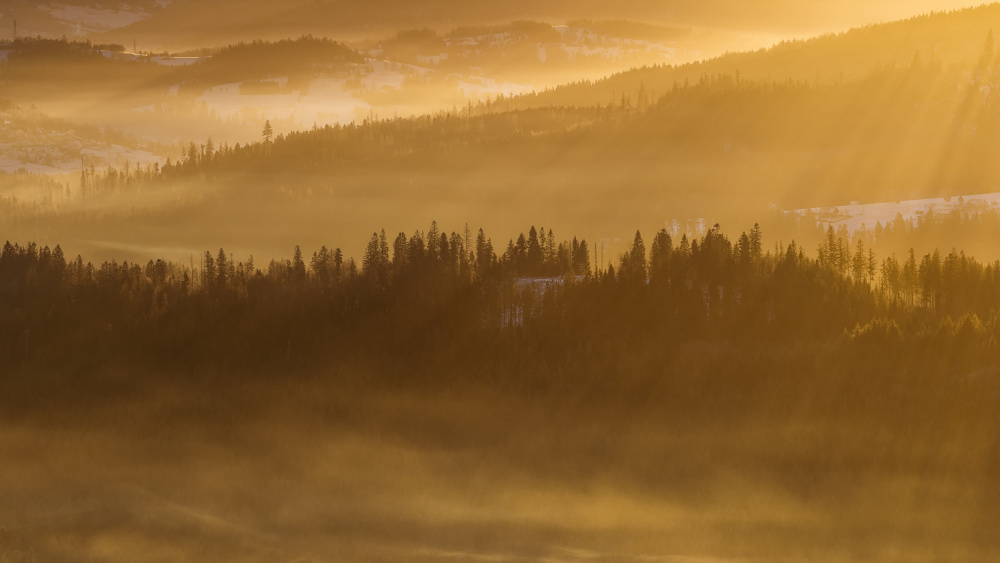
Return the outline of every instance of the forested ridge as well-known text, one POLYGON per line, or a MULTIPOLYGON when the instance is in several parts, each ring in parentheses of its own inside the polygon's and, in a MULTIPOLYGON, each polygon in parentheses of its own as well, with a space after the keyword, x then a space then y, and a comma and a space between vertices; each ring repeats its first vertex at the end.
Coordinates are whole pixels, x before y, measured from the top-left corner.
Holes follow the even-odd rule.
POLYGON ((332 353, 351 355, 383 351, 396 358, 462 355, 468 350, 509 346, 519 354, 551 359, 597 345, 626 354, 641 342, 660 342, 664 346, 700 340, 758 346, 829 343, 851 347, 874 345, 879 355, 897 347, 921 351, 960 348, 985 359, 1000 354, 1000 262, 983 263, 958 251, 878 257, 860 237, 842 239, 831 229, 814 254, 795 244, 766 246, 759 225, 730 241, 717 224, 700 237, 674 239, 664 228, 648 241, 637 231, 630 249, 607 268, 592 268, 597 247, 577 238, 559 242, 550 230, 532 228, 525 234, 497 244, 481 230, 445 233, 434 223, 426 233, 373 234, 359 264, 339 249, 320 248, 309 257, 296 247, 292 258, 257 265, 251 257, 238 260, 221 248, 184 264, 162 261, 89 264, 80 257, 67 260, 61 249, 6 243, 0 254, 0 344, 12 370, 107 361, 189 365, 271 366, 324 364, 332 353))
POLYGON ((829 33, 803 40, 784 40, 770 47, 752 51, 729 53, 709 59, 681 65, 651 65, 620 72, 597 81, 582 81, 515 97, 510 103, 511 107, 522 108, 558 105, 587 106, 606 103, 624 94, 634 94, 644 85, 647 90, 664 93, 676 83, 695 82, 704 76, 740 75, 749 80, 806 82, 814 85, 833 84, 857 81, 882 68, 908 66, 915 60, 936 62, 947 68, 974 63, 981 52, 982 41, 996 29, 1000 32, 1000 4, 994 3, 969 8, 925 14, 898 21, 866 25, 839 33, 829 33))
POLYGON ((439 184, 454 182, 436 171, 492 170, 491 177, 519 179, 517 190, 537 182, 535 171, 554 169, 566 177, 587 171, 578 181, 602 191, 595 181, 624 183, 650 197, 682 201, 696 213, 735 213, 717 201, 733 195, 762 209, 762 201, 802 207, 859 200, 869 202, 991 192, 1000 183, 1000 170, 989 152, 998 141, 1000 65, 990 36, 983 41, 977 63, 946 67, 939 61, 916 58, 904 67, 882 67, 853 82, 821 84, 746 78, 736 74, 702 75, 697 81, 674 83, 667 91, 654 92, 644 85, 605 104, 584 107, 562 106, 522 109, 502 98, 419 118, 386 118, 373 115, 362 122, 273 135, 268 132, 260 141, 241 144, 187 143, 180 158, 154 170, 88 170, 81 180, 84 194, 107 194, 140 184, 152 187, 202 180, 267 194, 280 185, 298 193, 353 183, 358 172, 382 179, 389 169, 396 175, 432 175, 439 184))
MULTIPOLYGON (((0 218, 10 227, 4 238, 54 245, 106 258, 112 251, 82 240, 136 247, 134 256, 157 257, 146 248, 238 247, 237 252, 266 248, 268 259, 295 246, 319 248, 325 228, 344 245, 362 246, 369 225, 385 221, 401 225, 407 232, 434 219, 460 224, 468 217, 490 217, 493 230, 519 229, 525 206, 545 209, 549 225, 595 238, 700 219, 729 225, 759 222, 772 238, 816 247, 824 233, 774 220, 767 208, 796 209, 990 193, 1000 190, 1000 166, 991 153, 1000 140, 1000 61, 992 34, 975 15, 1000 13, 990 8, 928 17, 775 48, 764 53, 725 59, 755 63, 685 67, 684 75, 651 68, 628 76, 636 79, 588 101, 557 97, 485 99, 435 114, 409 118, 376 111, 353 123, 290 131, 273 121, 254 141, 237 143, 223 136, 183 137, 169 161, 110 167, 89 164, 64 190, 31 189, 0 194, 0 218), (833 69, 861 49, 869 61, 842 76, 809 76, 805 68, 833 69), (867 48, 889 35, 905 44, 890 62, 867 48), (352 219, 340 220, 344 209, 352 209, 352 219)), ((876 249, 883 257, 915 247, 918 253, 955 247, 989 260, 996 250, 983 242, 997 230, 989 225, 972 236, 935 238, 876 249)), ((273 76, 253 88, 279 88, 273 76)), ((34 180, 11 177, 13 185, 39 184, 34 180)), ((235 50, 248 56, 255 52, 251 44, 235 50)), ((198 72, 170 67, 157 73, 198 72)), ((284 46, 308 49, 309 40, 284 46)), ((279 43, 259 48, 279 52, 279 43)), ((153 112, 171 124, 173 116, 153 112)))
POLYGON ((77 95, 105 95, 113 90, 117 97, 131 101, 137 93, 156 90, 158 102, 165 102, 167 89, 178 84, 178 93, 187 101, 212 86, 240 80, 255 81, 280 75, 295 80, 316 76, 352 63, 361 64, 365 59, 356 51, 330 39, 302 36, 295 39, 239 42, 217 49, 206 49, 193 65, 163 66, 156 63, 156 58, 171 58, 171 53, 125 53, 124 45, 102 44, 62 39, 16 38, 3 46, 9 52, 0 68, 0 82, 4 87, 6 96, 24 101, 48 100, 60 92, 52 92, 73 86, 77 95))

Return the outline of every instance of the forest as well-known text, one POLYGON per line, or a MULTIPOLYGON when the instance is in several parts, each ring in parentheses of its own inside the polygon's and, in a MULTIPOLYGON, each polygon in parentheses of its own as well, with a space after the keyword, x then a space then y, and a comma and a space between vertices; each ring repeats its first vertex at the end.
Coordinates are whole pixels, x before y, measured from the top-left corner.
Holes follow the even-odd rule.
MULTIPOLYGON (((821 85, 754 80, 734 75, 706 76, 694 83, 677 85, 658 96, 643 89, 601 106, 507 110, 503 99, 418 118, 372 117, 361 122, 274 134, 249 143, 217 142, 211 138, 183 143, 175 158, 150 165, 86 169, 71 181, 72 198, 49 208, 23 197, 4 202, 12 232, 18 239, 70 244, 74 238, 108 239, 127 229, 133 242, 169 241, 182 248, 205 247, 207 241, 274 256, 297 244, 319 248, 325 228, 352 247, 364 244, 367 219, 390 214, 410 230, 436 217, 453 224, 490 213, 492 230, 514 229, 526 201, 549 210, 548 224, 590 239, 610 238, 637 227, 648 232, 676 219, 688 234, 694 231, 684 224, 699 217, 729 225, 757 220, 778 241, 798 240, 812 248, 825 236, 806 221, 792 222, 768 209, 879 202, 993 192, 1000 183, 1000 171, 990 153, 999 140, 996 65, 992 42, 984 38, 978 64, 948 68, 929 61, 914 61, 904 68, 884 68, 857 82, 821 85), (165 229, 168 219, 178 214, 192 219, 192 229, 165 229), (420 217, 408 217, 394 204, 405 201, 420 217), (249 234, 232 241, 232 225, 249 234)), ((962 248, 987 260, 997 257, 989 242, 991 219, 981 229, 940 229, 937 237, 893 244, 886 252, 962 248)))
MULTIPOLYGON (((638 336, 672 342, 706 339, 725 342, 839 341, 850 349, 854 341, 920 347, 958 344, 992 358, 1000 331, 1000 262, 982 263, 960 251, 877 256, 870 236, 843 237, 830 228, 814 257, 795 242, 765 248, 759 224, 732 241, 716 225, 700 237, 683 236, 676 242, 665 228, 654 234, 648 249, 638 230, 629 249, 607 268, 594 267, 598 250, 584 239, 558 242, 551 230, 534 227, 503 244, 469 228, 448 234, 433 223, 426 233, 373 234, 359 263, 338 248, 322 247, 309 256, 296 247, 293 257, 258 265, 251 256, 239 261, 223 249, 201 255, 197 266, 167 261, 84 263, 83 258, 66 259, 62 249, 5 243, 0 256, 0 288, 3 298, 2 353, 23 369, 36 369, 50 361, 73 365, 83 354, 109 358, 154 358, 183 362, 236 362, 243 367, 293 361, 318 361, 333 346, 356 350, 384 344, 405 354, 422 354, 431 341, 401 345, 424 326, 453 344, 500 334, 519 347, 525 334, 557 334, 562 346, 616 340, 623 346, 638 336), (48 349, 72 342, 81 349, 48 349)), ((530 352, 545 354, 553 351, 543 347, 530 352)), ((891 227, 878 235, 892 237, 891 227)), ((914 230, 936 228, 926 223, 914 230)))
MULTIPOLYGON (((158 553, 207 553, 221 560, 306 554, 322 557, 416 557, 424 547, 523 558, 560 553, 559 541, 638 561, 641 553, 713 554, 737 558, 987 560, 1000 548, 995 526, 1000 443, 994 435, 1000 401, 1000 262, 983 263, 961 252, 876 256, 861 240, 843 239, 831 230, 815 249, 769 242, 758 224, 730 239, 717 224, 701 235, 676 240, 664 229, 645 238, 637 231, 628 250, 606 268, 595 267, 595 245, 576 238, 559 241, 549 228, 534 227, 504 242, 468 227, 449 233, 433 222, 427 230, 392 236, 379 230, 370 239, 359 261, 330 246, 260 263, 220 249, 186 262, 104 263, 66 257, 61 249, 6 243, 0 252, 0 420, 12 428, 50 428, 78 436, 82 448, 40 451, 15 433, 1 439, 17 451, 39 451, 33 473, 1 472, 17 507, 28 498, 50 498, 43 490, 52 466, 73 463, 82 483, 123 471, 130 476, 126 487, 102 485, 100 531, 121 558, 137 557, 140 544, 158 553), (457 534, 435 514, 481 509, 481 501, 499 510, 457 534), (140 477, 135 469, 171 455, 177 478, 140 477), (679 536, 644 533, 658 527, 642 515, 675 511, 679 536), (325 536, 306 522, 350 519, 352 532, 325 536), (221 524, 177 506, 198 506, 240 525, 221 524), (524 505, 520 495, 556 495, 546 507, 524 505), (281 526, 278 537, 248 543, 255 530, 281 526), (578 506, 579 516, 566 520, 558 506, 578 506), (106 467, 91 460, 94 451, 116 462, 106 467), (163 552, 165 530, 180 542, 163 552), (594 512, 595 495, 610 507, 594 512), (224 487, 212 479, 231 474, 224 487)), ((15 561, 84 560, 98 532, 80 528, 76 512, 55 516, 41 508, 0 509, 0 518, 21 515, 0 542, 15 561)), ((61 480, 64 494, 84 494, 61 480)))
MULTIPOLYGON (((757 221, 776 239, 815 246, 823 235, 771 220, 771 208, 790 209, 991 193, 1000 190, 1000 173, 990 152, 1000 138, 997 113, 998 57, 991 30, 1000 12, 994 5, 974 9, 932 14, 684 65, 648 67, 534 94, 488 97, 415 118, 370 108, 352 122, 307 124, 295 131, 286 120, 272 120, 273 134, 265 140, 257 113, 224 122, 204 104, 188 99, 252 59, 233 98, 269 92, 292 96, 298 70, 320 72, 309 65, 330 58, 288 55, 339 50, 341 45, 322 39, 249 43, 215 51, 219 57, 191 67, 163 67, 93 58, 92 64, 114 74, 129 69, 118 86, 133 93, 132 82, 158 85, 147 109, 114 118, 169 137, 213 122, 212 134, 183 136, 142 163, 118 161, 111 167, 70 146, 63 154, 79 172, 58 180, 70 195, 58 202, 16 191, 1 194, 9 228, 4 237, 62 247, 100 259, 180 258, 219 245, 240 253, 276 257, 295 245, 319 248, 325 229, 351 247, 363 245, 370 224, 397 223, 408 232, 435 219, 459 225, 475 217, 489 217, 488 229, 499 232, 520 228, 525 207, 546 209, 547 225, 594 240, 619 238, 634 227, 651 233, 676 219, 689 234, 688 222, 739 224, 757 221), (178 249, 167 257, 147 249, 178 249), (165 94, 168 85, 177 85, 178 97, 165 94), (236 129, 253 137, 233 140, 236 129), (123 245, 133 249, 127 255, 115 254, 123 245)), ((920 253, 955 246, 989 260, 995 250, 975 236, 910 244, 920 253)), ((63 92, 63 73, 49 73, 47 92, 63 92)), ((443 41, 434 31, 413 37, 404 32, 395 39, 443 41)), ((39 87, 24 74, 9 92, 39 87)), ((24 71, 13 57, 0 76, 24 71)), ((615 253, 625 250, 626 240, 613 243, 615 253)), ((35 125, 14 120, 16 130, 35 125)), ((68 122, 60 127, 86 130, 68 122)))
POLYGON ((5 96, 39 102, 61 97, 62 93, 48 91, 52 86, 72 84, 77 86, 76 96, 115 90, 137 98, 153 89, 162 98, 170 85, 183 84, 183 95, 194 97, 211 86, 244 79, 259 80, 275 75, 289 76, 294 79, 318 74, 351 63, 361 63, 365 60, 354 50, 329 39, 303 36, 296 39, 242 42, 217 49, 208 49, 204 60, 197 64, 176 67, 156 64, 152 57, 170 57, 170 53, 138 53, 129 58, 115 58, 114 54, 124 51, 123 45, 106 45, 62 39, 18 38, 4 46, 10 50, 0 75, 5 88, 5 96))

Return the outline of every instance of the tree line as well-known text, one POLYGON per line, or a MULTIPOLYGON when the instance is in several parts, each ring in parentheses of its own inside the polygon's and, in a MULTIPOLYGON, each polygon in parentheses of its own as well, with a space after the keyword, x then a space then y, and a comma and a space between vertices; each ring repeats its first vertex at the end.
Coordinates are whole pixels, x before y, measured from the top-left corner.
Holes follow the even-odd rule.
POLYGON ((366 351, 390 342, 403 354, 420 354, 449 340, 483 342, 498 335, 545 335, 587 342, 640 337, 676 343, 700 339, 736 341, 859 339, 912 339, 965 335, 966 340, 992 346, 1000 332, 1000 261, 985 264, 958 251, 877 259, 860 247, 850 259, 840 257, 835 237, 821 244, 814 256, 797 244, 765 246, 759 225, 730 240, 717 224, 701 236, 683 236, 677 241, 664 229, 654 234, 648 249, 640 231, 614 266, 594 267, 585 240, 556 241, 551 231, 533 228, 508 242, 506 251, 499 253, 483 230, 446 233, 433 223, 427 231, 389 238, 384 231, 373 233, 360 264, 337 248, 321 248, 308 257, 297 247, 291 257, 259 265, 250 257, 242 261, 220 248, 186 264, 166 261, 85 263, 81 256, 68 260, 61 249, 6 243, 0 251, 0 351, 15 364, 54 362, 97 351, 145 362, 151 357, 168 362, 276 362, 315 359, 334 346, 366 351))

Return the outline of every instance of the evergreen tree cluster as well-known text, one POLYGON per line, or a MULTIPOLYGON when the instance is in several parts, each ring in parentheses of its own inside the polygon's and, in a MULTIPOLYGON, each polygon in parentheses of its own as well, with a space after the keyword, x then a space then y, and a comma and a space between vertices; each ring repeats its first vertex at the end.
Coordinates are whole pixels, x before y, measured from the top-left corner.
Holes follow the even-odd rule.
POLYGON ((765 252, 759 225, 732 241, 716 225, 700 237, 682 236, 676 246, 666 229, 655 234, 648 254, 640 232, 617 266, 591 269, 585 240, 556 243, 552 232, 533 227, 499 256, 483 230, 445 233, 433 222, 427 232, 400 233, 390 240, 384 230, 373 234, 359 266, 339 249, 320 248, 309 259, 297 246, 291 259, 273 260, 261 268, 250 258, 240 261, 223 249, 200 256, 196 267, 159 260, 144 264, 107 262, 97 266, 64 257, 62 249, 6 243, 0 252, 0 348, 14 363, 67 361, 96 351, 137 360, 150 357, 179 362, 275 362, 293 358, 312 359, 333 345, 364 349, 390 342, 406 353, 420 353, 428 339, 482 340, 496 334, 545 334, 580 342, 639 336, 677 342, 698 338, 731 340, 847 338, 862 341, 896 332, 907 339, 962 334, 967 341, 993 346, 1000 333, 1000 262, 984 264, 960 252, 911 255, 902 264, 892 256, 879 260, 859 245, 853 257, 841 255, 842 246, 832 234, 813 259, 794 243, 765 252))

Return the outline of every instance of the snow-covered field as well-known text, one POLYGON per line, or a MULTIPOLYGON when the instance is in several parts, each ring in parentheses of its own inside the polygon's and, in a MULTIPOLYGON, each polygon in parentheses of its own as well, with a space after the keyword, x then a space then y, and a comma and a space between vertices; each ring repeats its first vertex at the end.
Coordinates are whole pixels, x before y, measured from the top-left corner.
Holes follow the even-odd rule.
POLYGON ((123 146, 71 129, 55 129, 43 124, 37 112, 16 107, 8 111, 0 112, 0 172, 24 171, 39 174, 61 174, 77 172, 91 166, 102 168, 109 166, 121 167, 127 162, 131 166, 152 164, 156 162, 163 163, 165 158, 134 146, 123 146))
POLYGON ((203 57, 185 57, 163 56, 150 56, 140 53, 111 51, 104 50, 100 52, 106 58, 121 61, 138 61, 147 59, 152 63, 163 66, 185 66, 192 65, 201 61, 203 57))
POLYGON ((958 196, 947 198, 935 198, 866 204, 853 202, 849 205, 826 207, 818 207, 783 211, 787 214, 794 214, 802 217, 815 216, 818 224, 824 228, 831 226, 838 230, 842 224, 851 234, 863 227, 870 230, 878 224, 885 225, 895 220, 898 215, 908 221, 921 217, 932 211, 936 214, 946 214, 956 210, 969 211, 992 209, 1000 210, 1000 192, 958 196))
POLYGON ((163 66, 183 66, 192 65, 202 60, 202 57, 184 57, 162 56, 155 56, 150 58, 154 63, 163 66))
POLYGON ((37 174, 61 174, 78 172, 92 165, 98 169, 108 166, 122 167, 127 162, 130 166, 163 163, 164 158, 149 151, 129 148, 119 145, 103 145, 96 143, 81 142, 68 151, 61 148, 37 147, 11 150, 10 145, 0 143, 0 171, 11 173, 21 171, 37 174))

